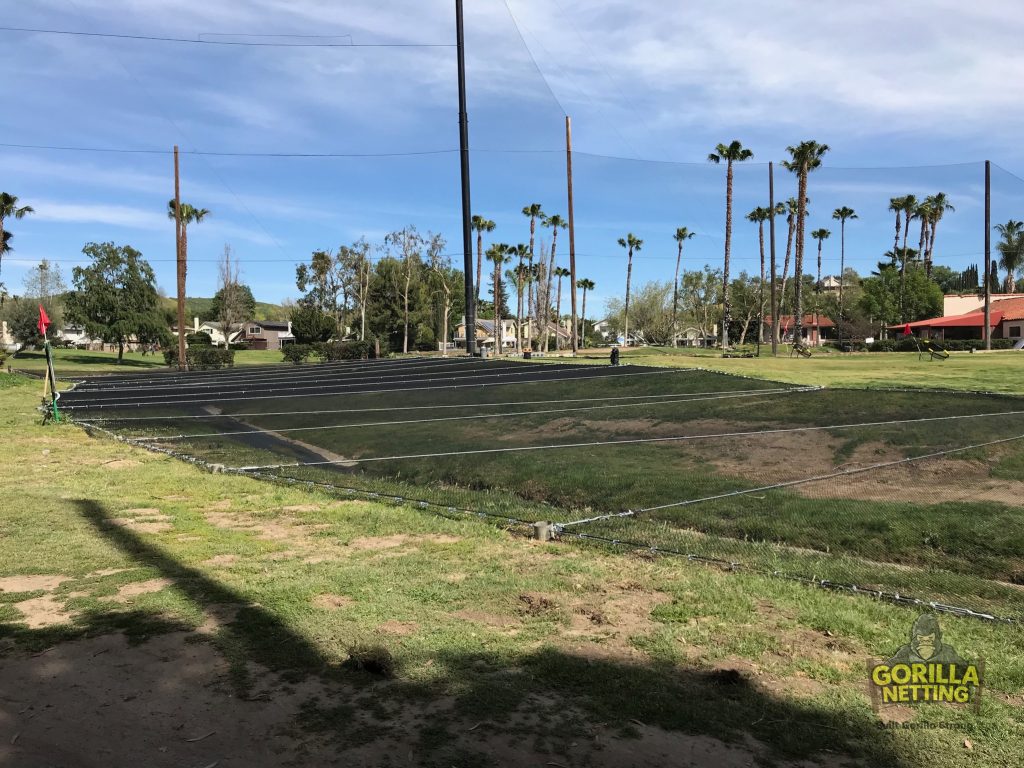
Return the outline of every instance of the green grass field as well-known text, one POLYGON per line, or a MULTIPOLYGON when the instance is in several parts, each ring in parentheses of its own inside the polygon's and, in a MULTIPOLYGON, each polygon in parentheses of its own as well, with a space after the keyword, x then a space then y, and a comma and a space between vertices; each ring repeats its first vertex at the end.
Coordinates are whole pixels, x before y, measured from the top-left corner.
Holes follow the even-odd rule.
MULTIPOLYGON (((367 382, 375 393, 257 398, 210 395, 221 416, 195 419, 196 409, 132 408, 94 414, 104 418, 162 416, 158 421, 105 422, 121 435, 154 441, 180 454, 231 467, 265 467, 276 475, 473 509, 529 520, 571 521, 639 509, 637 514, 572 530, 741 562, 748 566, 789 572, 939 601, 1011 617, 1024 617, 1024 442, 1024 399, 1015 396, 832 388, 809 391, 706 371, 636 368, 640 375, 510 384, 496 387, 390 391, 388 383, 367 382), (958 451, 932 460, 878 468, 846 476, 835 473, 947 451, 958 451), (784 484, 819 476, 825 479, 790 487, 784 484), (961 448, 1008 440, 986 448, 961 448)), ((317 368, 284 369, 301 386, 314 386, 317 368)), ((477 364, 462 381, 472 382, 489 364, 477 364)), ((525 368, 503 364, 510 380, 525 368)))
POLYGON ((3 491, 0 551, 0 763, 51 764, 59 753, 104 754, 108 764, 201 765, 259 760, 441 766, 602 766, 670 764, 688 754, 705 764, 832 765, 949 767, 1017 765, 1024 757, 1024 643, 1020 632, 974 620, 943 618, 945 636, 964 656, 986 659, 986 693, 979 713, 941 705, 873 714, 865 690, 865 659, 887 655, 904 642, 914 612, 885 603, 665 558, 636 557, 563 543, 537 544, 472 519, 442 517, 410 507, 353 500, 231 476, 210 475, 186 463, 84 433, 72 424, 39 426, 37 383, 0 375, 0 466, 16 469, 3 491))
MULTIPOLYGON (((122 362, 118 364, 116 352, 105 352, 70 349, 54 349, 54 367, 58 378, 74 378, 78 376, 98 374, 168 370, 161 354, 152 355, 139 352, 125 352, 122 362)), ((12 369, 33 372, 44 372, 46 367, 45 354, 41 351, 26 351, 7 358, 6 365, 12 369)), ((283 362, 280 351, 239 350, 235 355, 235 366, 276 364, 283 362)))
MULTIPOLYGON (((769 347, 762 347, 762 356, 758 358, 723 359, 719 351, 661 347, 640 347, 623 350, 622 362, 658 366, 700 366, 713 370, 804 385, 859 387, 922 387, 1024 394, 1024 352, 1004 351, 971 353, 955 352, 945 361, 919 360, 917 353, 838 353, 815 349, 811 358, 790 357, 787 347, 780 347, 780 356, 772 358, 769 347)), ((607 351, 584 350, 580 355, 584 358, 591 355, 607 361, 607 351)))

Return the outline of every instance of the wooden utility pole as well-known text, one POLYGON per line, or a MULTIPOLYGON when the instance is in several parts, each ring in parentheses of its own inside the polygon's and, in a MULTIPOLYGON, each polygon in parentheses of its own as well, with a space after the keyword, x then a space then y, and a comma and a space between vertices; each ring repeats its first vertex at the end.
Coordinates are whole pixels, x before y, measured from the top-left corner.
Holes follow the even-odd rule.
POLYGON ((985 160, 985 198, 984 221, 985 230, 984 245, 985 266, 984 285, 984 338, 986 350, 991 350, 991 316, 990 312, 991 294, 991 168, 990 161, 985 160))
POLYGON ((476 294, 474 289, 473 272, 469 151, 464 39, 463 0, 456 0, 456 27, 460 144, 464 272, 466 336, 467 355, 476 355, 476 294))
POLYGON ((579 349, 577 303, 575 249, 574 208, 572 164, 572 151, 571 118, 567 115, 565 119, 566 133, 567 176, 569 248, 571 301, 572 327, 571 343, 573 356, 577 354, 579 349))
POLYGON ((769 199, 770 221, 770 274, 771 284, 770 295, 772 324, 771 331, 771 339, 772 355, 777 357, 778 349, 778 334, 777 330, 779 321, 778 312, 776 276, 777 266, 776 259, 775 212, 773 162, 769 161, 768 165, 769 173, 769 199))
POLYGON ((182 234, 179 162, 179 150, 176 144, 173 150, 174 166, 175 233, 177 278, 177 314, 178 336, 178 370, 186 370, 185 313, 186 273, 185 255, 182 248, 182 234))

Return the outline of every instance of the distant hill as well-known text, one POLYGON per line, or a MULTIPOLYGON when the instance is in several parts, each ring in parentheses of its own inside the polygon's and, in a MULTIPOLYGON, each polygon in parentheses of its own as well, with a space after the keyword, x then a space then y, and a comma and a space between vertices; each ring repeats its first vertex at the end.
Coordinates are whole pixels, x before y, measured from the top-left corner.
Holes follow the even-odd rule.
MULTIPOLYGON (((210 309, 213 299, 200 297, 186 297, 185 306, 185 314, 188 322, 191 323, 192 319, 197 316, 202 320, 212 320, 216 319, 211 316, 210 309)), ((270 320, 286 320, 288 312, 282 306, 264 302, 256 302, 256 316, 252 319, 261 321, 270 320)), ((176 313, 177 304, 176 299, 171 297, 165 297, 161 299, 165 306, 176 313)))

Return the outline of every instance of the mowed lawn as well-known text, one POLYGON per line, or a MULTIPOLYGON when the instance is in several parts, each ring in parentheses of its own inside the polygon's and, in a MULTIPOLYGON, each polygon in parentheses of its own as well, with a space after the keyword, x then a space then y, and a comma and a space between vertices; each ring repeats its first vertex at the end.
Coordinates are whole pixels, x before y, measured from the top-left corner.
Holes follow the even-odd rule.
POLYGON ((915 612, 879 602, 668 559, 631 556, 568 544, 541 544, 473 519, 447 518, 412 508, 339 498, 232 476, 206 474, 191 465, 108 440, 90 438, 73 425, 41 426, 36 412, 40 383, 0 374, 0 464, 4 469, 0 526, 0 765, 154 765, 580 766, 717 765, 1006 766, 1024 762, 1024 637, 1019 629, 943 617, 944 638, 967 658, 985 658, 987 680, 980 714, 941 705, 873 714, 866 693, 865 660, 889 655, 905 642, 915 612))
MULTIPOLYGON (((144 354, 140 352, 125 352, 122 362, 118 364, 116 352, 107 352, 71 349, 54 349, 54 367, 59 378, 72 378, 76 376, 110 373, 124 373, 168 370, 162 354, 144 354)), ((5 366, 13 369, 34 372, 43 372, 46 366, 45 355, 42 350, 34 351, 25 351, 7 358, 5 366)), ((282 362, 282 354, 275 350, 240 350, 235 353, 235 366, 276 364, 282 362)))
MULTIPOLYGON (((717 350, 675 349, 664 347, 641 347, 622 350, 622 363, 656 366, 698 367, 756 378, 804 385, 848 387, 920 387, 1024 394, 1024 351, 953 352, 948 360, 928 362, 927 356, 919 359, 917 353, 843 353, 814 350, 811 358, 790 357, 788 346, 782 345, 778 357, 771 357, 769 346, 762 346, 762 357, 726 359, 717 350)), ((609 350, 583 350, 579 356, 592 363, 596 359, 607 360, 609 350)))

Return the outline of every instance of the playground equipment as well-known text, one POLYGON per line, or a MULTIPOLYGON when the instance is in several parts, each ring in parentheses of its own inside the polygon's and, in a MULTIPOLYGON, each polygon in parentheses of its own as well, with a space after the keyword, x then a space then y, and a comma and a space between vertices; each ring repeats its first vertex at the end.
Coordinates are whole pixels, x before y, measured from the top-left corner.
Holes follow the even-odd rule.
POLYGON ((920 360, 923 355, 927 354, 929 362, 933 360, 945 360, 950 357, 950 353, 943 347, 939 344, 929 339, 925 339, 918 341, 915 336, 915 342, 917 347, 920 360))
POLYGON ((812 356, 809 348, 801 342, 795 341, 792 345, 791 358, 794 353, 805 358, 809 358, 812 356))

